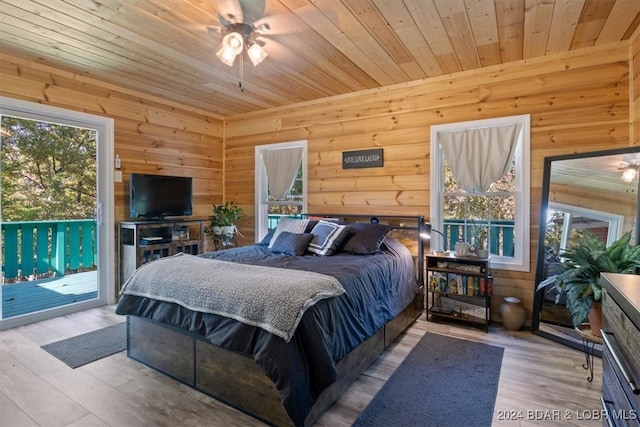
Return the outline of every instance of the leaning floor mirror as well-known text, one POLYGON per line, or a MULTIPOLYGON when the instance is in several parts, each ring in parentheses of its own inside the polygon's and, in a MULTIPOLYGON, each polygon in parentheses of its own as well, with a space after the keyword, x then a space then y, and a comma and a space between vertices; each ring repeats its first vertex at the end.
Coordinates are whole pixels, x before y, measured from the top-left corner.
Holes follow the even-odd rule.
MULTIPOLYGON (((640 215, 638 192, 640 188, 640 147, 630 147, 622 149, 558 156, 545 158, 538 243, 535 288, 547 277, 559 273, 562 251, 588 231, 604 241, 608 246, 627 232, 632 232, 632 244, 640 243, 639 223, 640 215)), ((583 348, 578 331, 574 328, 570 314, 562 298, 556 304, 556 293, 550 286, 541 290, 535 290, 532 327, 534 333, 576 348, 583 348)))

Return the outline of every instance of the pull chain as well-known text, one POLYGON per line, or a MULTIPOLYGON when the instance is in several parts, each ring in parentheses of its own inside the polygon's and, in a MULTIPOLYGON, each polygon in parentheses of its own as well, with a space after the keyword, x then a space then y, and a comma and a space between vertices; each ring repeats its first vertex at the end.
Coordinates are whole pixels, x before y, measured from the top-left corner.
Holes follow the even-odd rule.
POLYGON ((243 52, 241 52, 240 55, 240 59, 239 63, 240 69, 240 80, 238 85, 242 93, 243 91, 244 93, 243 74, 243 52))

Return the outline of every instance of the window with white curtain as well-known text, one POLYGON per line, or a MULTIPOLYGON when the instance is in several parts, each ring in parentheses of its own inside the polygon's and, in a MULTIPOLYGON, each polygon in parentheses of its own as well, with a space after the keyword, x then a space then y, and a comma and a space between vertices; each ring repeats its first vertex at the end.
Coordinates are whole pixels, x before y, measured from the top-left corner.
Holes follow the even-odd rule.
MULTIPOLYGON (((492 268, 521 271, 529 271, 530 231, 530 115, 515 116, 431 126, 431 202, 430 221, 433 227, 446 235, 448 247, 452 248, 456 242, 463 240, 480 248, 489 249, 492 268)), ((443 243, 436 240, 436 244, 443 248, 443 243)))
POLYGON ((255 150, 256 227, 256 241, 261 240, 268 232, 270 228, 274 228, 279 218, 296 216, 306 211, 306 173, 307 141, 295 141, 291 142, 257 146, 255 150))

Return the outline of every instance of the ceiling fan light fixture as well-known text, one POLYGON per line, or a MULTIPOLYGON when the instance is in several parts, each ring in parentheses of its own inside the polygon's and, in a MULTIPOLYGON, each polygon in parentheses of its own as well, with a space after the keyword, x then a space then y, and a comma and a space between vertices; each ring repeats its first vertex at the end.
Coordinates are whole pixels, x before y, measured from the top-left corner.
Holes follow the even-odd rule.
POLYGON ((247 53, 250 59, 254 66, 258 65, 269 55, 258 43, 254 43, 247 49, 247 53))
POLYGON ((222 42, 223 48, 229 49, 235 55, 241 54, 243 47, 244 43, 242 35, 236 32, 232 32, 225 35, 222 42))
POLYGON ((232 66, 234 62, 237 55, 241 53, 243 49, 244 43, 242 35, 236 32, 232 32, 225 35, 222 42, 222 48, 215 54, 225 65, 232 66))
POLYGON ((623 182, 629 183, 633 182, 633 181, 636 177, 638 173, 637 169, 633 167, 629 167, 629 168, 625 170, 622 174, 621 178, 623 182))
POLYGON ((259 64, 269 55, 262 47, 262 42, 257 39, 261 32, 267 31, 269 28, 268 24, 262 24, 257 27, 247 23, 237 23, 231 20, 234 15, 226 15, 231 18, 219 17, 224 28, 221 30, 224 35, 222 42, 222 47, 217 53, 218 58, 224 63, 229 66, 233 65, 236 56, 241 55, 243 50, 246 49, 248 55, 254 66, 259 64))
POLYGON ((234 51, 234 50, 223 46, 216 54, 216 55, 220 60, 223 63, 228 66, 233 66, 235 59, 237 55, 234 51))

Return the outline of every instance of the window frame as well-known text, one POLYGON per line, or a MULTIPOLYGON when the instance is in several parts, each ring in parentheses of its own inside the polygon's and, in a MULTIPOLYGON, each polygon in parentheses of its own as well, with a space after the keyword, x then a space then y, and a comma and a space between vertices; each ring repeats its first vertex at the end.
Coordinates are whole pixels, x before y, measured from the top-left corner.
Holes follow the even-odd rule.
MULTIPOLYGON (((548 218, 551 211, 561 212, 570 216, 579 216, 586 217, 608 223, 606 247, 610 246, 623 235, 624 216, 616 214, 597 210, 555 202, 549 202, 546 212, 548 218)), ((570 225, 571 221, 563 221, 562 238, 559 247, 564 248, 568 248, 570 225)), ((545 222, 541 227, 547 227, 545 222)))
MULTIPOLYGON (((268 193, 267 183, 268 179, 261 152, 274 149, 283 149, 297 147, 303 147, 303 152, 301 160, 302 168, 302 212, 307 212, 307 140, 300 140, 289 142, 261 145, 255 147, 255 219, 255 242, 261 241, 268 232, 268 208, 270 204, 266 202, 268 193)), ((287 204, 292 204, 288 201, 287 204)))
MULTIPOLYGON (((514 216, 514 241, 522 243, 514 245, 514 257, 496 256, 491 256, 491 264, 492 268, 516 271, 530 272, 530 176, 531 172, 530 161, 530 137, 531 133, 530 114, 522 115, 485 119, 430 126, 430 217, 433 228, 442 230, 444 224, 442 211, 443 207, 444 175, 444 154, 438 142, 439 133, 505 125, 516 123, 521 123, 521 131, 514 158, 517 178, 514 193, 516 206, 514 216)), ((435 236, 438 240, 441 236, 435 236)))

